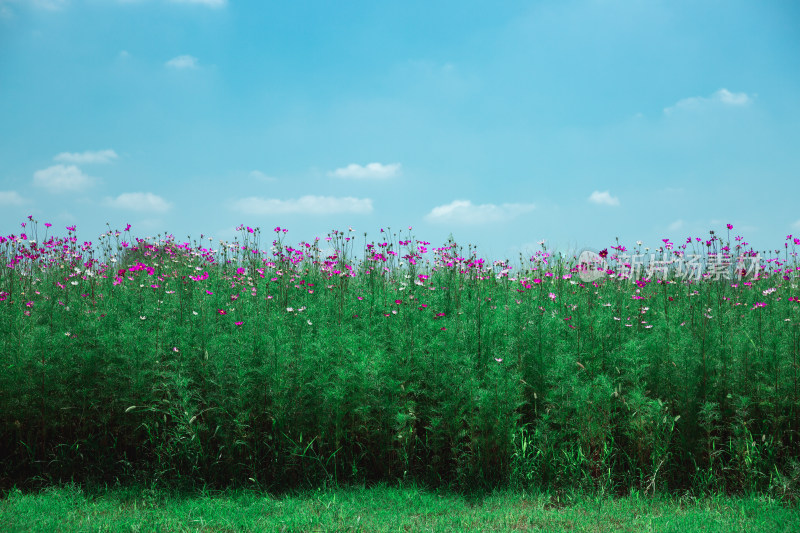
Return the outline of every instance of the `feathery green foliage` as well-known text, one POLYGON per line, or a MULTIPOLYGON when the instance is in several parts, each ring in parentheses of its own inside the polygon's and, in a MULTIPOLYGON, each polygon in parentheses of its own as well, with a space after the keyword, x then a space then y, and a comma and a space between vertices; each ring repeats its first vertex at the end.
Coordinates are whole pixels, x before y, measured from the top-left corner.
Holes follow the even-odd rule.
MULTIPOLYGON (((405 482, 464 490, 499 487, 600 490, 609 493, 691 490, 697 493, 758 491, 791 501, 797 498, 800 469, 798 362, 800 335, 796 252, 768 258, 745 276, 681 276, 674 264, 661 275, 626 267, 625 248, 619 245, 604 259, 602 276, 588 280, 576 257, 540 251, 514 269, 507 260, 489 263, 451 242, 428 252, 428 243, 388 232, 382 241, 358 245, 352 233, 333 231, 326 240, 289 246, 280 227, 270 250, 261 250, 259 229, 242 228, 242 237, 231 243, 177 242, 174 238, 134 239, 128 231, 102 234, 99 247, 78 241, 72 228, 66 237, 3 237, 0 248, 6 266, 0 276, 0 477, 5 484, 127 480, 171 486, 256 487, 279 490, 336 483, 405 482)), ((755 253, 714 236, 699 246, 707 258, 725 257, 729 275, 739 260, 755 253)), ((676 262, 691 251, 685 244, 680 255, 669 245, 660 251, 676 262)))

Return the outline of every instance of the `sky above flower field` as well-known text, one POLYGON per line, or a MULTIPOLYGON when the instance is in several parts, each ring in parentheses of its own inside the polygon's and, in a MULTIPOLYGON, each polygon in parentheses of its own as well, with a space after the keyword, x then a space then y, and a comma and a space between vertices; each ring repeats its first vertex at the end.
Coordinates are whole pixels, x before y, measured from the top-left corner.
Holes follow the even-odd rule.
POLYGON ((263 0, 0 0, 0 234, 18 233, 29 214, 59 230, 74 223, 83 241, 131 223, 134 234, 232 238, 238 225, 288 228, 287 241, 310 240, 338 228, 379 240, 381 227, 402 230, 438 246, 451 234, 460 244, 474 243, 485 256, 501 259, 539 248, 538 242, 567 251, 643 241, 649 244, 725 232, 728 223, 758 249, 782 248, 786 235, 800 232, 800 3, 793 1, 509 1, 275 2, 263 0))

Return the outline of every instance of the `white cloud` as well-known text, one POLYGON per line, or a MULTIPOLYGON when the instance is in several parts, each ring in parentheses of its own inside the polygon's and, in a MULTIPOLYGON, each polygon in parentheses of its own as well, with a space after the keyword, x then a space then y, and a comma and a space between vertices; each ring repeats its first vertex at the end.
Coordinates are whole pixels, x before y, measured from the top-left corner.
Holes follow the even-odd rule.
POLYGON ((262 172, 257 170, 254 170, 249 173, 249 177, 256 180, 266 182, 273 182, 278 180, 273 177, 269 176, 262 172))
POLYGON ((221 7, 225 7, 227 4, 227 0, 171 0, 171 2, 176 3, 192 4, 203 5, 214 8, 221 7))
POLYGON ((732 93, 723 87, 715 93, 711 98, 724 104, 738 106, 745 105, 751 102, 753 100, 745 93, 732 93))
POLYGON ((93 151, 87 151, 80 153, 74 153, 62 152, 55 156, 54 160, 60 162, 77 164, 108 163, 118 157, 115 151, 108 149, 109 150, 93 151))
POLYGON ((64 7, 68 4, 68 0, 31 0, 33 5, 38 8, 50 10, 58 10, 64 7))
POLYGON ((619 206, 620 204, 618 197, 614 197, 607 191, 599 192, 601 191, 594 191, 588 199, 591 202, 600 205, 615 206, 619 206))
POLYGON ((10 4, 26 3, 34 8, 52 11, 58 11, 65 7, 69 4, 69 0, 0 0, 0 18, 12 18, 15 14, 10 4))
POLYGON ((13 191, 0 191, 0 205, 20 205, 24 203, 23 199, 17 192, 13 191))
MULTIPOLYGON (((68 6, 71 0, 0 0, 0 17, 6 16, 10 17, 14 13, 7 7, 3 4, 15 2, 27 3, 35 8, 56 11, 68 6)), ((171 3, 204 6, 212 8, 221 8, 227 6, 228 0, 167 0, 171 3)), ((115 0, 121 4, 127 4, 142 3, 146 0, 115 0)))
POLYGON ((234 202, 233 208, 243 213, 253 215, 292 214, 323 215, 348 213, 355 214, 370 214, 373 210, 372 200, 367 198, 313 196, 309 195, 294 199, 284 200, 253 197, 244 198, 234 202))
POLYGON ((374 162, 363 166, 356 164, 351 164, 346 167, 340 168, 328 173, 331 176, 342 178, 365 179, 385 179, 393 177, 400 173, 401 164, 397 163, 384 165, 380 163, 374 162))
POLYGON ((535 204, 504 204, 500 205, 490 204, 473 205, 470 200, 456 200, 448 204, 435 207, 424 217, 431 222, 437 222, 459 224, 479 224, 496 222, 508 220, 535 209, 535 204))
POLYGON ((106 198, 105 203, 107 206, 119 209, 138 211, 156 212, 163 213, 168 211, 173 205, 163 198, 152 193, 145 193, 137 192, 135 193, 125 193, 121 194, 115 198, 106 198))
POLYGON ((181 55, 167 61, 165 64, 168 67, 176 69, 192 69, 197 68, 198 59, 190 55, 181 55))
POLYGON ((34 185, 47 189, 51 192, 81 191, 92 184, 93 179, 86 175, 76 165, 65 165, 59 164, 34 172, 34 185))
POLYGON ((796 229, 800 230, 800 219, 799 219, 791 226, 795 229, 796 229))
POLYGON ((671 114, 680 110, 689 110, 700 109, 712 105, 739 106, 744 106, 750 104, 754 99, 745 93, 733 93, 723 88, 714 93, 709 97, 699 97, 699 96, 682 99, 672 106, 663 109, 665 114, 671 114))
POLYGON ((685 224, 683 220, 682 219, 678 219, 673 222, 668 226, 668 230, 671 231, 677 231, 683 228, 685 224))

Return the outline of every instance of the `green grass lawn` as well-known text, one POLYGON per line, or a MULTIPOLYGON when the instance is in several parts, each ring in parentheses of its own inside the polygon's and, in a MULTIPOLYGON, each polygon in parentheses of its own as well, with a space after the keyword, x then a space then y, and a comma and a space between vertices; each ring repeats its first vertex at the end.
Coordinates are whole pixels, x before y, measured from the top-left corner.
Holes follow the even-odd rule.
POLYGON ((497 492, 479 498, 407 488, 379 487, 321 489, 279 497, 248 491, 182 496, 148 490, 116 489, 101 493, 85 493, 77 487, 51 488, 39 493, 13 491, 0 501, 0 532, 27 531, 200 531, 217 532, 240 531, 583 531, 680 532, 800 532, 800 509, 760 496, 735 498, 713 497, 707 499, 648 497, 637 494, 618 499, 576 494, 530 494, 518 492, 497 492))

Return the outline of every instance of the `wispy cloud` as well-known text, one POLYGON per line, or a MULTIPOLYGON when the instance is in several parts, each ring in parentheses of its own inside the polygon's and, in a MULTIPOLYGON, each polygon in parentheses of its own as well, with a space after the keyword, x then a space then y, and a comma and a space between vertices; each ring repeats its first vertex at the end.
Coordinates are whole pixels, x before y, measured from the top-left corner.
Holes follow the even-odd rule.
POLYGON ((0 205, 6 205, 4 206, 15 205, 22 205, 24 202, 23 198, 15 191, 0 191, 0 205))
POLYGON ((374 162, 363 166, 356 164, 351 164, 345 167, 336 169, 328 174, 331 176, 342 178, 363 179, 385 179, 393 177, 400 173, 401 163, 385 164, 374 162))
POLYGON ((118 209, 146 212, 152 212, 165 213, 171 209, 172 204, 161 197, 152 193, 147 193, 137 192, 135 193, 125 193, 121 194, 115 198, 106 198, 105 205, 118 209))
POLYGON ((165 66, 176 69, 180 70, 185 69, 193 69, 197 68, 198 59, 196 57, 189 55, 181 55, 171 59, 165 63, 165 66))
POLYGON ((754 98, 744 93, 735 93, 723 88, 714 93, 709 97, 702 97, 698 96, 682 99, 672 106, 663 109, 665 114, 671 114, 681 110, 687 110, 700 109, 712 105, 720 105, 738 107, 750 104, 754 98))
POLYGON ((38 8, 50 10, 58 10, 68 5, 68 0, 32 0, 31 3, 34 6, 38 8))
POLYGON ((791 226, 795 229, 796 229, 800 230, 800 219, 799 219, 791 226))
POLYGON ((610 191, 594 191, 588 198, 589 201, 598 205, 615 206, 619 206, 620 204, 618 197, 611 196, 610 191))
POLYGON ((76 165, 65 165, 59 164, 34 172, 34 185, 55 193, 73 191, 80 191, 92 185, 93 179, 85 174, 76 165))
POLYGON ((372 200, 368 198, 340 197, 316 196, 309 195, 294 199, 285 200, 255 197, 247 197, 234 202, 233 208, 243 213, 253 215, 286 214, 326 215, 347 213, 354 214, 370 214, 373 210, 372 200))
POLYGON ((58 11, 65 7, 69 4, 69 0, 0 0, 0 18, 13 18, 15 15, 15 10, 12 9, 11 5, 17 3, 26 3, 33 8, 51 11, 58 11))
POLYGON ((683 228, 685 224, 683 220, 682 219, 678 219, 673 222, 668 226, 668 230, 671 231, 677 231, 683 228))
MULTIPOLYGON (((3 5, 7 2, 17 1, 26 2, 33 7, 46 10, 56 11, 69 6, 71 0, 0 0, 0 17, 5 16, 12 16, 11 9, 3 5)), ((196 5, 214 8, 221 8, 227 6, 229 0, 167 0, 168 2, 178 4, 196 5)), ((120 4, 143 3, 144 0, 115 0, 120 4)))
POLYGON ((58 162, 78 164, 106 163, 110 162, 118 157, 114 150, 108 149, 109 150, 93 151, 87 151, 80 153, 72 153, 64 152, 60 153, 54 157, 54 160, 58 162))
POLYGON ((227 4, 227 0, 169 0, 173 3, 194 4, 199 5, 203 5, 214 8, 225 7, 227 4))
POLYGON ((249 178, 264 182, 273 182, 277 181, 277 179, 266 174, 258 170, 253 170, 249 172, 249 178))
POLYGON ((508 203, 500 205, 490 204, 482 204, 476 205, 468 200, 456 200, 448 204, 435 207, 424 217, 430 222, 435 222, 459 224, 479 224, 506 221, 535 209, 535 204, 512 204, 508 203))

